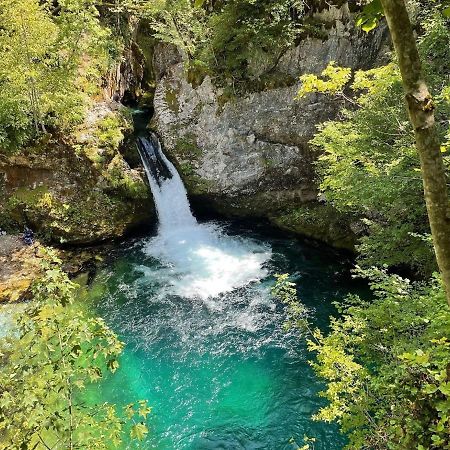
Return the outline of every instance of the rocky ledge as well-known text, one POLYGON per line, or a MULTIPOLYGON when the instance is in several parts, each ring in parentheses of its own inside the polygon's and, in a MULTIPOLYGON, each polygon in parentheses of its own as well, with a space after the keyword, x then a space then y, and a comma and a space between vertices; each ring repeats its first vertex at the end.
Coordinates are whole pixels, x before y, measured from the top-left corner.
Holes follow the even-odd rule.
POLYGON ((150 223, 155 216, 152 200, 142 169, 132 169, 124 157, 127 151, 126 135, 132 132, 131 119, 119 104, 112 102, 103 102, 95 105, 89 113, 85 122, 67 136, 55 134, 44 136, 40 141, 16 154, 0 153, 0 229, 15 230, 28 226, 38 233, 40 238, 46 242, 62 244, 90 244, 122 236, 134 228, 150 223))

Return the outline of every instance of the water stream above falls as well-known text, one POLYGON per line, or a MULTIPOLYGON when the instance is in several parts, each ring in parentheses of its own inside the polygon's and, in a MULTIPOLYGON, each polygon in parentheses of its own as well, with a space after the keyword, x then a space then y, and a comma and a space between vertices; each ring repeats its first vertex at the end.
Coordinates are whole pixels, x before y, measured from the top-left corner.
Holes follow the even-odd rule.
POLYGON ((321 386, 307 363, 308 355, 303 341, 294 330, 285 331, 285 308, 270 296, 274 273, 290 272, 298 284, 300 297, 311 309, 314 323, 326 328, 328 316, 334 312, 331 302, 353 289, 348 273, 349 266, 338 253, 272 233, 263 226, 226 222, 198 222, 192 214, 181 179, 154 141, 143 140, 140 147, 161 222, 156 235, 124 243, 111 257, 109 264, 97 277, 93 286, 93 310, 104 318, 126 344, 120 368, 116 374, 102 383, 91 395, 121 404, 145 397, 153 407, 148 440, 141 448, 162 450, 251 449, 283 450, 299 448, 305 435, 317 437, 316 450, 340 450, 344 441, 334 426, 313 422, 310 417, 322 403, 316 395, 321 386))

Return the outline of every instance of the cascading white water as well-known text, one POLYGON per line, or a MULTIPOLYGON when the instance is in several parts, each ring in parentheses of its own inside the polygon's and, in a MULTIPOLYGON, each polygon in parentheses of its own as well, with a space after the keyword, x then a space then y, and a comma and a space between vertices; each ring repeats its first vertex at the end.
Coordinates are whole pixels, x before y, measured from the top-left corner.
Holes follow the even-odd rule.
MULTIPOLYGON (((159 220, 158 235, 150 240, 144 251, 160 261, 164 266, 151 274, 160 279, 163 284, 169 287, 172 293, 189 298, 202 298, 212 308, 221 308, 220 302, 213 301, 214 297, 265 277, 267 272, 263 265, 270 258, 271 250, 248 239, 236 238, 225 235, 217 224, 199 224, 192 214, 184 185, 174 166, 165 156, 155 135, 151 135, 149 139, 140 138, 138 146, 154 198, 159 220)), ((145 266, 140 269, 146 271, 145 266)))
POLYGON ((141 145, 139 149, 149 182, 157 210, 159 221, 160 232, 164 233, 175 228, 184 227, 193 227, 197 222, 192 214, 184 185, 178 173, 173 165, 162 152, 159 141, 154 133, 150 139, 142 138, 139 141, 141 145), (166 178, 158 177, 158 172, 152 171, 151 163, 156 164, 163 164, 170 174, 171 178, 166 178), (143 154, 147 152, 147 157, 143 154))

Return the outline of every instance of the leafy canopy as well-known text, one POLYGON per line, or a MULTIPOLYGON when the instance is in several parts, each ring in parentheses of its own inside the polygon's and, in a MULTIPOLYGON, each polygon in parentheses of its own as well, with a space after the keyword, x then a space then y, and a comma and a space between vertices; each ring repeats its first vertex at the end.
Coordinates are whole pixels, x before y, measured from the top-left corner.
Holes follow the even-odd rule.
POLYGON ((83 118, 85 105, 89 101, 88 96, 97 92, 100 78, 108 66, 112 46, 109 31, 100 24, 98 11, 93 0, 61 0, 55 5, 51 0, 0 0, 0 83, 2 94, 0 98, 0 147, 4 149, 18 147, 37 132, 44 131, 50 126, 65 129, 83 118))
MULTIPOLYGON (((366 265, 410 266, 423 275, 429 275, 436 269, 424 202, 419 160, 414 145, 414 137, 407 116, 399 71, 394 62, 368 71, 357 71, 351 74, 349 69, 336 67, 332 62, 320 76, 304 75, 299 93, 300 98, 312 92, 333 95, 343 105, 340 120, 323 123, 312 141, 322 152, 317 166, 321 189, 327 200, 339 210, 361 218, 364 233, 360 240, 359 251, 359 262, 366 265)), ((447 19, 437 10, 432 8, 427 11, 422 10, 420 24, 422 31, 419 43, 425 70, 438 106, 437 121, 443 144, 442 149, 446 166, 450 169, 450 159, 448 154, 450 130, 448 119, 450 112, 449 86, 444 81, 450 71, 450 29, 447 19)))
POLYGON ((232 85, 237 89, 249 83, 250 79, 258 77, 259 66, 263 66, 265 71, 270 71, 288 47, 293 46, 302 29, 300 22, 304 8, 303 0, 238 0, 220 1, 160 0, 156 2, 143 0, 123 0, 122 7, 136 12, 149 20, 155 38, 177 46, 186 58, 188 68, 201 74, 210 74, 218 84, 232 85))

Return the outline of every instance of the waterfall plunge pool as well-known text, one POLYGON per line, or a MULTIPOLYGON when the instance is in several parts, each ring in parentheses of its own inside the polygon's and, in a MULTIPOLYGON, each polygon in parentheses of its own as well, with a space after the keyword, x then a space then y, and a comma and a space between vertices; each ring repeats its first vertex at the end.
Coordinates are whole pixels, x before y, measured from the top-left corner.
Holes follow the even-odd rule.
MULTIPOLYGON (((274 283, 274 273, 290 273, 297 284, 299 296, 310 310, 312 324, 326 330, 330 315, 336 312, 331 303, 349 293, 367 289, 350 278, 351 262, 342 254, 325 247, 290 238, 261 224, 250 225, 240 222, 198 222, 192 214, 183 184, 174 167, 163 154, 153 155, 150 150, 145 164, 157 158, 158 169, 145 166, 159 216, 159 229, 154 235, 126 241, 113 250, 105 264, 95 277, 86 300, 86 306, 92 314, 102 316, 125 344, 117 373, 90 387, 86 399, 100 402, 109 401, 120 407, 140 399, 147 399, 154 410, 149 417, 149 435, 143 444, 127 443, 124 447, 154 450, 296 450, 303 445, 304 436, 315 437, 314 450, 341 450, 345 442, 336 426, 312 421, 311 416, 324 404, 317 394, 323 387, 308 364, 309 355, 303 337, 295 330, 285 331, 286 317, 285 306, 271 297, 270 290, 274 283)), ((12 315, 22 307, 2 306, 0 317, 0 336, 10 331, 12 315)), ((149 144, 160 148, 158 141, 143 142, 143 152, 149 144)))
POLYGON ((304 341, 295 330, 285 331, 285 307, 270 296, 270 288, 274 282, 273 274, 290 272, 298 286, 299 296, 311 310, 313 324, 326 329, 329 315, 336 313, 331 302, 358 288, 350 278, 348 261, 340 254, 329 249, 270 233, 265 227, 239 223, 207 222, 167 233, 125 242, 112 254, 106 267, 97 275, 92 288, 91 310, 104 318, 126 344, 118 373, 99 384, 91 394, 101 400, 124 405, 137 399, 147 399, 153 408, 150 418, 148 440, 139 448, 165 450, 215 450, 263 449, 272 450, 295 449, 302 446, 304 435, 316 438, 315 450, 341 450, 345 441, 335 426, 312 421, 311 416, 324 403, 316 394, 323 387, 306 361, 313 356, 307 353, 304 341))

